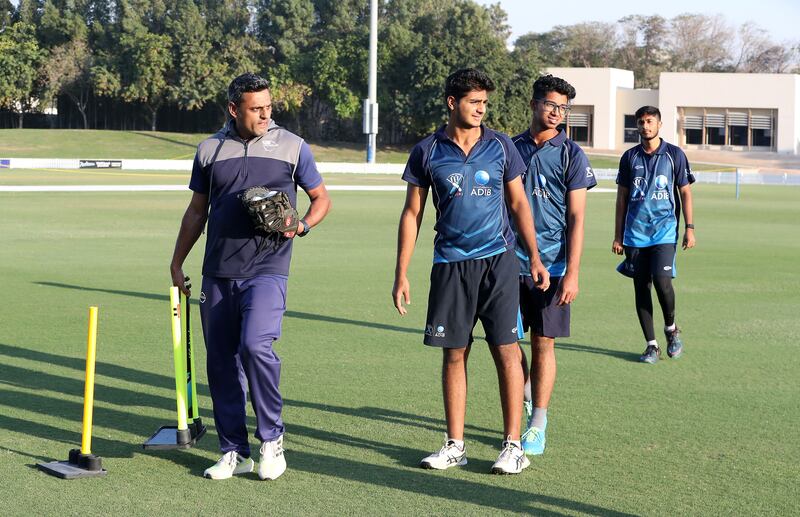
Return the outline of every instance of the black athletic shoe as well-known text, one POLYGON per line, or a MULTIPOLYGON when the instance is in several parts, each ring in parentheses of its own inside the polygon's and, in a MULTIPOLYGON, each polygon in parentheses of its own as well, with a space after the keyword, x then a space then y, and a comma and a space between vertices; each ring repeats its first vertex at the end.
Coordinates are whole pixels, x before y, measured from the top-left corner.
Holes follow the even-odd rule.
POLYGON ((665 335, 668 343, 667 349, 667 353, 670 358, 677 358, 681 356, 683 352, 683 344, 680 338, 680 329, 676 326, 673 331, 665 331, 665 335))
POLYGON ((639 361, 644 363, 653 364, 657 363, 661 355, 661 351, 659 347, 651 345, 647 345, 645 352, 640 356, 639 361))

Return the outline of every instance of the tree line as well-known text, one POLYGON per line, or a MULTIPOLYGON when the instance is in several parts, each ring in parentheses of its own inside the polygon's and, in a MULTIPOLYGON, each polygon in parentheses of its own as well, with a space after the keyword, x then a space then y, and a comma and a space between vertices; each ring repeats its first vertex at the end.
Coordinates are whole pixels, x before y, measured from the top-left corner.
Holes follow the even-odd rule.
MULTIPOLYGON (((245 71, 255 71, 270 79, 276 120, 310 139, 351 140, 360 139, 362 98, 366 97, 368 71, 369 3, 364 0, 21 0, 16 4, 0 0, 0 107, 15 114, 18 128, 24 126, 25 117, 52 105, 58 106, 57 127, 194 130, 202 133, 219 127, 226 117, 226 86, 232 78, 245 71)), ((498 84, 486 122, 509 133, 527 126, 530 86, 545 66, 618 67, 635 71, 637 87, 656 87, 660 71, 796 72, 799 45, 773 42, 764 31, 751 24, 731 28, 721 16, 686 14, 668 20, 658 16, 629 16, 613 24, 593 22, 554 27, 550 32, 525 34, 509 49, 507 15, 498 5, 482 6, 471 0, 381 0, 379 13, 378 100, 380 107, 380 140, 385 143, 407 142, 432 130, 444 120, 445 110, 441 93, 445 77, 456 68, 471 66, 485 70, 498 84)))

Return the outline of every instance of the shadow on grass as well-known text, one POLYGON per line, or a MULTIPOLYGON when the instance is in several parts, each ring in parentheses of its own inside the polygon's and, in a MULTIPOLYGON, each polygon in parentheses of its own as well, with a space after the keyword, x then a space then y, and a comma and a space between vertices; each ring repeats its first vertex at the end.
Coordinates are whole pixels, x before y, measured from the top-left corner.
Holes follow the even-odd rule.
POLYGON ((560 349, 570 351, 582 352, 605 355, 621 359, 632 362, 638 362, 640 355, 636 353, 596 347, 572 343, 568 343, 556 342, 556 350, 560 349))
MULTIPOLYGON (((529 513, 540 515, 561 515, 565 512, 603 516, 626 517, 632 515, 590 504, 557 497, 536 494, 529 491, 524 491, 455 478, 445 473, 426 471, 419 469, 398 468, 355 461, 348 459, 302 451, 289 451, 287 458, 290 463, 290 469, 339 478, 366 484, 428 496, 437 501, 446 501, 451 509, 458 508, 452 505, 456 502, 473 504, 496 510, 529 513)), ((383 508, 389 514, 400 512, 402 508, 383 508)))
POLYGON ((192 149, 196 149, 197 145, 195 144, 187 143, 176 139, 170 138, 156 134, 139 131, 135 131, 134 134, 163 141, 179 145, 188 147, 192 149))
MULTIPOLYGON (((303 312, 288 310, 285 313, 285 317, 305 320, 320 321, 329 323, 355 326, 363 328, 368 328, 413 334, 422 337, 422 330, 418 329, 373 322, 350 319, 303 312)), ((94 292, 133 297, 168 302, 169 296, 160 294, 82 286, 46 281, 33 282, 35 285, 94 292)))
MULTIPOLYGON (((338 414, 395 424, 427 429, 432 431, 444 433, 446 425, 444 420, 425 416, 391 410, 386 408, 374 407, 352 407, 336 406, 328 404, 288 399, 284 399, 284 406, 313 409, 325 412, 338 414)), ((491 446, 497 446, 502 439, 502 423, 498 421, 499 429, 488 429, 468 424, 465 424, 465 429, 469 438, 491 446)), ((316 438, 328 441, 343 441, 339 439, 333 440, 327 438, 323 435, 316 438)), ((421 457, 413 460, 412 464, 416 463, 421 457)))

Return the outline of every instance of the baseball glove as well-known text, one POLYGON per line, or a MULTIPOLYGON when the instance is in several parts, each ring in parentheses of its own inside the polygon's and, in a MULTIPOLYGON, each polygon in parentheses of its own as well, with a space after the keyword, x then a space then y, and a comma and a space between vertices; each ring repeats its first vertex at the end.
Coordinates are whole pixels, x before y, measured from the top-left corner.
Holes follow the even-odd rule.
POLYGON ((275 233, 281 235, 287 232, 296 232, 298 228, 299 218, 297 211, 293 208, 287 195, 283 192, 271 190, 267 187, 257 186, 246 189, 240 196, 242 203, 250 216, 257 231, 267 234, 275 233))

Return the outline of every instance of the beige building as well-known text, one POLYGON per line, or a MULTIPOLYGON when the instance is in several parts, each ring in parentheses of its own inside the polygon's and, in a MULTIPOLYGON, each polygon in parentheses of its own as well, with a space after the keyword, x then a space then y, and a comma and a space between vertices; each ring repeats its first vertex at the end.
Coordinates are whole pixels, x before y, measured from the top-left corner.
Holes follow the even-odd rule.
POLYGON ((610 68, 549 68, 548 72, 565 79, 575 86, 577 93, 567 124, 568 135, 581 145, 597 149, 623 150, 638 142, 634 112, 643 105, 655 105, 661 110, 663 125, 661 134, 666 140, 688 149, 772 151, 800 155, 800 75, 790 74, 678 73, 661 73, 658 90, 634 89, 634 72, 610 68))

